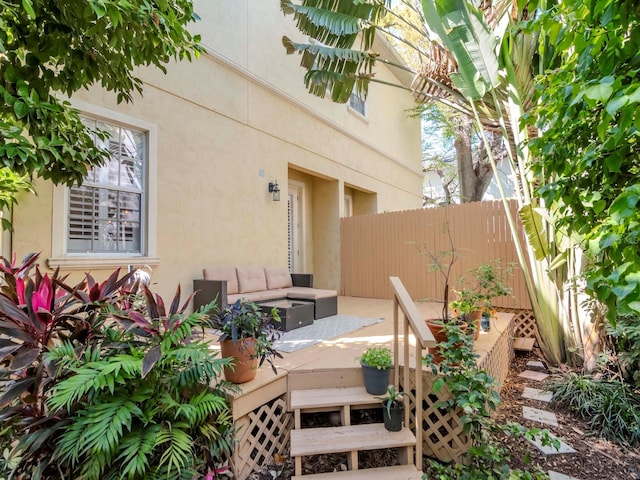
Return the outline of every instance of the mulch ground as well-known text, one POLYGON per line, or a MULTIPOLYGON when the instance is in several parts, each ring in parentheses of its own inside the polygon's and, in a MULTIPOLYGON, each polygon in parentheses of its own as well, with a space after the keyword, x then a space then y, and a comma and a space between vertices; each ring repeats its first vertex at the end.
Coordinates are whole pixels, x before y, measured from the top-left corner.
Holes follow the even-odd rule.
MULTIPOLYGON (((542 454, 524 440, 509 443, 513 467, 528 469, 538 466, 545 472, 552 470, 582 480, 640 480, 640 448, 630 450, 598 437, 598 432, 590 431, 588 425, 568 411, 534 400, 521 398, 524 387, 544 389, 545 383, 536 382, 517 376, 526 369, 526 361, 538 359, 531 355, 516 355, 510 367, 510 372, 501 391, 502 404, 496 414, 497 421, 515 421, 527 427, 546 428, 576 450, 576 453, 547 455, 542 454), (522 416, 522 405, 552 411, 558 416, 558 427, 551 427, 525 420, 522 416)), ((347 470, 346 454, 333 454, 303 458, 303 474, 347 470)), ((293 462, 289 458, 278 456, 270 464, 251 474, 247 480, 289 480, 293 475, 293 462)), ((393 450, 360 452, 359 469, 398 464, 397 452, 393 450)), ((303 421, 306 427, 337 425, 339 415, 323 414, 304 414, 303 421)), ((352 412, 352 424, 381 421, 381 414, 379 409, 352 412)), ((423 469, 429 479, 434 477, 430 474, 429 461, 425 460, 423 469)))
POLYGON ((502 403, 497 415, 498 420, 517 421, 526 427, 542 427, 539 423, 525 420, 522 416, 522 405, 555 412, 558 419, 558 427, 546 427, 554 434, 559 437, 576 450, 575 454, 566 454, 544 455, 523 441, 513 447, 514 466, 525 467, 523 460, 528 453, 532 465, 539 465, 545 472, 551 470, 583 480, 633 480, 640 479, 640 448, 627 450, 612 442, 599 438, 598 432, 591 431, 586 423, 568 411, 555 406, 529 399, 521 398, 524 387, 544 389, 544 385, 550 381, 551 377, 543 383, 533 381, 518 376, 519 373, 527 369, 526 364, 527 360, 537 360, 534 356, 517 355, 511 365, 510 372, 501 393, 502 403))

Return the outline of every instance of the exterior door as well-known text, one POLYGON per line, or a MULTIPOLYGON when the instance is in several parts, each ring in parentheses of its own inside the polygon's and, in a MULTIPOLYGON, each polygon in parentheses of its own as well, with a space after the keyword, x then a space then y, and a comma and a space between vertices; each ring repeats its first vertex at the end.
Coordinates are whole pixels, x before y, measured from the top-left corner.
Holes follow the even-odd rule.
POLYGON ((290 181, 288 192, 288 264, 290 272, 295 273, 299 273, 303 270, 302 261, 303 236, 302 219, 302 206, 304 191, 304 184, 290 181))

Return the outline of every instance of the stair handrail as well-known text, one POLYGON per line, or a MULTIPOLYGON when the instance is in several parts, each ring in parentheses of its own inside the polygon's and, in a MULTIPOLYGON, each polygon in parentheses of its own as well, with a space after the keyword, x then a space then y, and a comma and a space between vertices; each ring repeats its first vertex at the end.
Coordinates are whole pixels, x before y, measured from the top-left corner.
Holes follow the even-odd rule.
MULTIPOLYGON (((416 439, 416 450, 415 459, 417 468, 422 471, 423 449, 422 431, 423 403, 423 386, 422 377, 418 378, 417 372, 422 372, 422 351, 429 347, 434 347, 438 344, 426 324, 415 303, 398 277, 389 277, 394 293, 393 349, 394 363, 394 386, 399 392, 400 384, 399 369, 400 365, 399 330, 400 312, 402 312, 403 326, 402 330, 403 334, 402 362, 403 366, 403 384, 405 389, 409 389, 411 384, 410 345, 409 337, 412 333, 415 338, 415 365, 414 372, 415 396, 414 403, 416 407, 415 412, 414 432, 416 439)), ((405 393, 405 425, 410 425, 410 409, 408 403, 408 397, 405 393)))

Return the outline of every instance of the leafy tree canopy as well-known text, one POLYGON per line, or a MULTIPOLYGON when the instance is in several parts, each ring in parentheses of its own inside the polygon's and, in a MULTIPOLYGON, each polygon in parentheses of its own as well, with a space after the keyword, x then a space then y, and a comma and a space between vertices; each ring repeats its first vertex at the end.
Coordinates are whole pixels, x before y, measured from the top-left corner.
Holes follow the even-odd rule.
POLYGON ((640 149, 638 139, 640 128, 640 37, 636 33, 640 27, 640 5, 636 1, 592 0, 560 2, 541 16, 534 26, 547 32, 554 63, 562 66, 547 72, 539 84, 537 108, 530 121, 537 124, 543 133, 532 145, 537 160, 533 165, 534 172, 544 178, 544 185, 538 192, 554 208, 556 225, 583 240, 585 249, 592 259, 587 271, 588 286, 598 299, 607 304, 611 315, 640 312, 640 209, 640 149))
MULTIPOLYGON (((40 176, 57 184, 81 183, 90 168, 102 164, 109 151, 97 149, 77 114, 63 98, 94 84, 117 93, 118 101, 131 101, 133 92, 142 92, 142 81, 133 74, 133 67, 155 65, 164 71, 164 64, 173 59, 189 58, 199 54, 199 37, 190 33, 185 26, 197 19, 191 0, 0 0, 0 94, 4 100, 0 105, 0 166, 22 176, 40 176)), ((12 204, 0 198, 0 208, 12 204)))

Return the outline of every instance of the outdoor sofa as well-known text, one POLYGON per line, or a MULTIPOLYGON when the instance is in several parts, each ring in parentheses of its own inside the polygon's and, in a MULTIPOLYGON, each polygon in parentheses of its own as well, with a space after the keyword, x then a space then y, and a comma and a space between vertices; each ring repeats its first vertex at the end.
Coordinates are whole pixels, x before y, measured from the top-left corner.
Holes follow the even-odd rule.
POLYGON ((314 303, 314 319, 323 318, 337 314, 337 292, 333 290, 317 289, 313 287, 313 275, 290 273, 286 267, 269 267, 245 266, 241 267, 223 267, 203 268, 203 279, 193 280, 194 293, 194 311, 217 298, 219 307, 224 308, 239 299, 258 303, 280 299, 300 300, 314 303))

